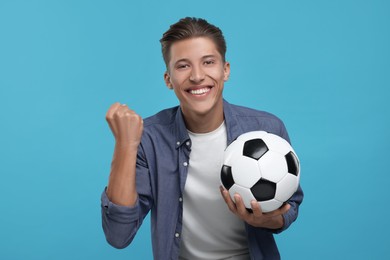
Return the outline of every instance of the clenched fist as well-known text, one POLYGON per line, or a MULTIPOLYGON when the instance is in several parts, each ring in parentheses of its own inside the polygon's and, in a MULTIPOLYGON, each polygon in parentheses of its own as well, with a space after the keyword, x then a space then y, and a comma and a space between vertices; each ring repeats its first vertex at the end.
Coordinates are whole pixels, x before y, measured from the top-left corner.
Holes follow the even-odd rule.
POLYGON ((143 130, 143 121, 141 117, 132 110, 128 108, 126 104, 121 104, 117 102, 112 105, 109 109, 106 115, 106 119, 116 140, 116 145, 122 148, 128 148, 137 149, 140 143, 143 130))

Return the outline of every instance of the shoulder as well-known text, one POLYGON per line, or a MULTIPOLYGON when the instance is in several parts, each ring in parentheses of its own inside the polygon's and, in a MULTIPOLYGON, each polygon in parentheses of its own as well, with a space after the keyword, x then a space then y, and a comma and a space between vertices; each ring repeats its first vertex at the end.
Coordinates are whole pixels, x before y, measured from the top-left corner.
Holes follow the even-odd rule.
POLYGON ((225 102, 226 109, 225 112, 225 119, 233 125, 237 124, 240 128, 242 132, 254 131, 261 130, 276 134, 284 138, 284 139, 289 140, 287 132, 285 126, 283 122, 280 118, 273 114, 269 112, 264 111, 246 107, 232 104, 225 102))
POLYGON ((160 126, 161 127, 171 125, 175 122, 177 112, 179 107, 177 106, 175 107, 169 108, 162 110, 155 114, 151 116, 144 119, 144 127, 147 128, 151 128, 160 126))
POLYGON ((145 144, 157 144, 161 145, 166 142, 168 145, 175 144, 180 138, 183 127, 181 125, 183 124, 180 111, 179 106, 170 108, 164 109, 153 115, 144 119, 144 123, 143 136, 141 142, 145 144))
POLYGON ((151 116, 144 119, 144 126, 139 153, 139 157, 144 159, 149 157, 154 159, 155 150, 157 146, 160 149, 168 151, 170 149, 175 147, 176 141, 176 120, 178 111, 178 107, 174 107, 165 109, 151 116))
POLYGON ((237 105, 231 104, 227 104, 230 108, 231 114, 232 116, 237 118, 238 119, 247 120, 256 119, 268 121, 272 121, 278 124, 283 124, 282 120, 280 118, 273 114, 269 112, 264 111, 237 105))

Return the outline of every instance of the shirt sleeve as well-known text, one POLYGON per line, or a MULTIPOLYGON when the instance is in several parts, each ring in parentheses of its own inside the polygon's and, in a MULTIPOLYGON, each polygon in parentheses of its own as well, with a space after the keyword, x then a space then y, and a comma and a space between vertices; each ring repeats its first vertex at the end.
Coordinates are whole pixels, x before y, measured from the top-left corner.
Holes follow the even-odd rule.
POLYGON ((101 195, 101 204, 102 226, 107 242, 115 248, 125 248, 131 243, 142 223, 144 218, 148 213, 151 207, 152 201, 149 171, 142 152, 142 148, 140 148, 137 156, 136 177, 136 185, 138 196, 135 205, 130 207, 117 205, 110 201, 106 193, 106 188, 101 195))
MULTIPOLYGON (((285 230, 297 219, 299 211, 299 207, 303 200, 304 195, 301 186, 299 185, 297 190, 293 195, 287 202, 291 206, 289 210, 284 215, 283 213, 284 224, 282 228, 274 230, 270 231, 276 234, 280 233, 285 230)), ((286 140, 290 143, 290 139, 288 135, 287 131, 282 121, 280 121, 281 123, 280 132, 280 136, 286 140)))
POLYGON ((274 230, 271 231, 276 234, 281 232, 285 230, 297 219, 298 215, 299 207, 303 199, 303 192, 300 186, 299 186, 297 190, 291 198, 286 202, 290 204, 290 210, 283 214, 284 224, 282 228, 274 230))
POLYGON ((105 234, 107 242, 111 245, 116 248, 124 248, 130 244, 134 237, 140 225, 139 216, 139 201, 137 198, 136 204, 132 207, 123 206, 117 205, 111 202, 107 196, 105 189, 101 196, 101 204, 102 224, 103 230, 105 234))

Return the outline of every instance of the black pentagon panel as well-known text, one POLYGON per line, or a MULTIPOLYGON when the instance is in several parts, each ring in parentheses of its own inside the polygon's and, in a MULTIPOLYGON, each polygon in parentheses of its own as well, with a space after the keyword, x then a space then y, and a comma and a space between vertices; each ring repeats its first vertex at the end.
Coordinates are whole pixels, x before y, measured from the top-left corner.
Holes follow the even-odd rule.
POLYGON ((258 160, 268 151, 268 147, 267 146, 262 139, 253 139, 245 142, 243 150, 243 155, 254 159, 257 160, 258 160))
POLYGON ((289 173, 294 175, 297 176, 299 171, 299 163, 297 158, 295 154, 291 151, 289 153, 285 155, 286 160, 288 168, 288 171, 289 173))
POLYGON ((223 185, 226 189, 230 189, 234 184, 234 180, 232 174, 231 167, 226 165, 223 165, 221 171, 221 181, 223 185))
POLYGON ((257 201, 265 201, 273 199, 275 197, 276 189, 276 183, 274 183, 265 179, 260 179, 251 189, 252 194, 253 194, 257 201))

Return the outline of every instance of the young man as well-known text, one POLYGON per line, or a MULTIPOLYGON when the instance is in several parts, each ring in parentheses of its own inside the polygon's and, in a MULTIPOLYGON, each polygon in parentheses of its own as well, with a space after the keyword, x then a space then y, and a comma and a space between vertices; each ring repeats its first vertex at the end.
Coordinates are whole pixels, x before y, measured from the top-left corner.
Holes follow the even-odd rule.
POLYGON ((132 241, 145 216, 151 211, 151 229, 154 259, 280 259, 279 253, 272 234, 286 230, 297 217, 299 205, 304 197, 300 187, 288 202, 278 210, 263 214, 258 203, 252 202, 253 214, 247 211, 238 193, 234 203, 227 191, 220 187, 219 179, 224 149, 238 136, 249 131, 262 130, 276 134, 289 141, 287 132, 282 122, 271 114, 233 105, 225 101, 222 95, 224 82, 228 80, 230 72, 230 64, 225 61, 226 44, 221 30, 202 19, 185 18, 170 27, 161 40, 163 55, 167 69, 164 78, 168 88, 173 89, 180 103, 180 106, 164 110, 144 120, 124 104, 114 103, 108 111, 106 117, 116 142, 108 186, 102 195, 102 222, 107 241, 114 247, 124 248, 132 241))

